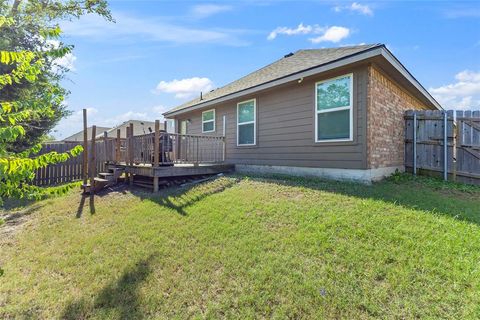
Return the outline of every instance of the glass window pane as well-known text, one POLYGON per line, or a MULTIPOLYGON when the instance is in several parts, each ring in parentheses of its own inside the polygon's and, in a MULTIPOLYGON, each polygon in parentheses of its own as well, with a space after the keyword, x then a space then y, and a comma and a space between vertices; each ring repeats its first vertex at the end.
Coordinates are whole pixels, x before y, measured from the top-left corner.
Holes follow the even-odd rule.
POLYGON ((209 111, 202 114, 203 120, 204 121, 213 120, 214 116, 214 111, 212 110, 213 111, 209 111))
POLYGON ((213 131, 214 127, 214 122, 212 121, 207 122, 203 123, 203 131, 205 132, 209 131, 213 131))
POLYGON ((347 76, 333 80, 322 83, 317 85, 317 110, 322 110, 340 107, 350 106, 350 92, 351 76, 347 76))
POLYGON ((254 125, 252 122, 251 124, 239 125, 238 128, 238 136, 239 134, 238 141, 239 145, 244 144, 254 144, 254 125))
POLYGON ((248 102, 242 103, 238 105, 238 123, 248 122, 250 121, 254 121, 254 101, 250 101, 248 102))
POLYGON ((317 130, 318 128, 317 136, 317 140, 342 139, 350 139, 350 110, 343 110, 339 111, 322 113, 317 114, 317 130))

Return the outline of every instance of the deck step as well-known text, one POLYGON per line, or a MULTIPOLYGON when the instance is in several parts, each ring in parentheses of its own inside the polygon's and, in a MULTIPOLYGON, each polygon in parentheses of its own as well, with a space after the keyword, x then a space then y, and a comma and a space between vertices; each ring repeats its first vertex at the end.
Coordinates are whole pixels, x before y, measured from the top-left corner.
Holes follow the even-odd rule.
POLYGON ((102 173, 98 173, 98 176, 102 177, 113 176, 114 176, 114 173, 110 172, 100 172, 102 173))

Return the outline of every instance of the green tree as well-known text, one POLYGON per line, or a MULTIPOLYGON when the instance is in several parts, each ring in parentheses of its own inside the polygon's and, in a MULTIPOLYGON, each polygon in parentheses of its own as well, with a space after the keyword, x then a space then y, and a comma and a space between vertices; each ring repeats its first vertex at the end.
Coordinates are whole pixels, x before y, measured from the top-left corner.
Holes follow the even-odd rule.
MULTIPOLYGON (((112 19, 105 0, 88 0, 84 1, 72 0, 63 1, 41 0, 25 0, 5 1, 0 0, 0 16, 14 18, 15 24, 4 26, 0 35, 0 50, 11 51, 19 51, 24 50, 35 52, 42 50, 55 49, 57 54, 43 55, 44 60, 42 69, 35 82, 26 82, 5 88, 0 101, 27 100, 50 100, 52 112, 33 120, 25 126, 25 134, 16 141, 8 146, 9 151, 21 152, 44 140, 44 138, 62 118, 70 114, 63 102, 69 92, 63 88, 60 83, 68 70, 55 64, 57 58, 65 55, 70 46, 66 46, 58 39, 49 39, 49 33, 60 31, 57 24, 60 20, 76 18, 88 13, 97 14, 104 17, 108 20, 112 19)), ((12 66, 0 65, 0 74, 5 72, 12 66)))
POLYGON ((0 203, 4 197, 22 197, 37 198, 42 196, 44 190, 29 183, 34 176, 35 170, 46 165, 63 161, 81 152, 81 147, 74 148, 68 152, 60 154, 56 152, 35 156, 41 148, 40 142, 47 138, 47 134, 60 119, 67 114, 63 102, 68 92, 59 84, 65 75, 66 70, 56 65, 55 61, 71 52, 72 46, 65 46, 59 39, 61 31, 57 23, 63 19, 77 18, 86 13, 96 13, 111 21, 112 19, 105 0, 87 0, 83 1, 71 0, 64 1, 42 0, 28 0, 0 1, 0 203))

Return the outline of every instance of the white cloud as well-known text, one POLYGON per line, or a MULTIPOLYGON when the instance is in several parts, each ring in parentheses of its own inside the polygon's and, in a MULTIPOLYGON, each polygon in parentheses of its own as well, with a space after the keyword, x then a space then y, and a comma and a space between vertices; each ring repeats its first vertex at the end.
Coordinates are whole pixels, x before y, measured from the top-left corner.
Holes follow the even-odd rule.
POLYGON ((76 70, 75 66, 75 62, 77 59, 77 57, 72 53, 67 53, 66 55, 62 57, 55 60, 55 64, 58 66, 63 67, 71 71, 75 71, 76 70))
POLYGON ((184 79, 179 80, 175 79, 171 81, 161 81, 157 86, 154 91, 157 94, 162 92, 166 93, 175 94, 175 98, 181 99, 185 99, 192 98, 196 96, 199 96, 201 92, 205 93, 211 91, 214 87, 213 82, 207 78, 194 77, 190 78, 184 79))
POLYGON ((148 120, 152 121, 152 119, 148 114, 143 112, 127 111, 127 112, 115 116, 110 118, 98 119, 98 125, 110 127, 113 127, 126 121, 131 120, 148 120))
MULTIPOLYGON (((159 119, 159 117, 146 112, 129 111, 107 118, 96 108, 90 107, 87 110, 87 118, 88 126, 96 125, 102 127, 113 127, 129 120, 145 120, 152 121, 155 119, 159 119)), ((61 120, 54 130, 54 136, 59 139, 62 139, 70 135, 80 131, 83 127, 83 110, 78 110, 68 117, 61 120)))
POLYGON ((435 88, 430 88, 429 91, 440 103, 445 109, 461 109, 472 110, 480 109, 480 72, 476 72, 468 70, 464 70, 456 74, 455 77, 456 82, 435 88))
POLYGON ((373 16, 373 10, 367 5, 363 5, 356 2, 353 2, 351 5, 347 6, 337 6, 333 8, 335 12, 340 12, 346 10, 348 10, 352 12, 356 12, 364 15, 373 16))
POLYGON ((314 33, 316 30, 321 29, 318 25, 313 26, 307 25, 306 26, 301 23, 295 28, 282 27, 278 27, 271 32, 270 33, 267 38, 269 40, 273 40, 280 34, 291 36, 291 35, 306 34, 314 33))
POLYGON ((158 115, 162 115, 162 114, 172 108, 162 105, 158 105, 153 107, 152 106, 152 110, 154 114, 158 115))
POLYGON ((451 19, 462 18, 476 18, 480 17, 480 10, 476 4, 474 7, 466 8, 450 9, 446 10, 443 12, 444 16, 451 19))
MULTIPOLYGON (((53 62, 57 67, 56 69, 54 65, 54 72, 60 71, 58 67, 61 67, 67 69, 71 71, 75 71, 76 70, 75 66, 75 62, 78 58, 71 52, 63 56, 63 57, 55 59, 53 62)), ((56 40, 47 40, 45 45, 45 49, 47 50, 58 49, 60 46, 60 41, 56 40)))
MULTIPOLYGON (((75 133, 83 129, 83 110, 78 110, 73 113, 68 117, 62 119, 59 123, 54 129, 53 135, 58 139, 62 139, 75 133)), ((94 119, 98 114, 98 109, 90 107, 87 110, 87 120, 89 121, 88 125, 91 125, 90 119, 94 119)))
POLYGON ((101 41, 131 41, 137 43, 140 41, 148 41, 167 42, 177 44, 195 44, 216 43, 225 45, 240 46, 249 44, 247 42, 238 38, 238 35, 245 32, 244 30, 195 28, 180 25, 158 19, 140 18, 117 12, 113 14, 117 23, 108 22, 100 17, 92 15, 88 15, 76 20, 65 22, 61 26, 65 35, 69 36, 84 37, 90 40, 101 41))
POLYGON ((267 38, 269 40, 274 40, 279 35, 285 35, 289 36, 298 35, 306 35, 308 34, 317 35, 319 36, 309 39, 313 43, 328 42, 332 42, 336 43, 340 41, 349 36, 351 32, 348 28, 339 26, 323 27, 316 25, 305 25, 301 22, 296 28, 282 27, 278 27, 271 32, 270 33, 267 38))
POLYGON ((209 4, 199 4, 201 5, 196 5, 192 7, 191 12, 192 16, 196 18, 206 18, 213 15, 224 12, 232 10, 232 6, 227 5, 209 4))
POLYGON ((330 42, 337 43, 346 38, 350 35, 350 29, 343 27, 336 26, 332 26, 327 29, 322 35, 314 38, 308 39, 313 43, 330 42))

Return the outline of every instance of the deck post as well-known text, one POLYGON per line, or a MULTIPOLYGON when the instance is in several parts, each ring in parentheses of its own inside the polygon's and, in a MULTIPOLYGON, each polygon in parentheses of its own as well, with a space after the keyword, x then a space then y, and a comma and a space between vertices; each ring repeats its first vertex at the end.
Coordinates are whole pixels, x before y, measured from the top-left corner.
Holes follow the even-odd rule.
POLYGON ((104 145, 105 157, 105 161, 106 163, 110 162, 111 157, 110 159, 111 154, 109 154, 108 150, 107 139, 108 135, 107 131, 104 131, 103 136, 104 145))
POLYGON ((116 141, 116 145, 115 162, 118 164, 120 162, 121 154, 121 133, 120 129, 117 129, 116 141))
POLYGON ((83 109, 83 130, 84 128, 83 137, 83 161, 82 165, 83 173, 83 185, 86 186, 88 179, 88 138, 87 117, 87 109, 83 109))
MULTIPOLYGON (((130 131, 128 126, 125 128, 126 132, 126 140, 125 144, 126 148, 125 153, 125 163, 127 166, 127 168, 130 164, 130 138, 129 140, 130 135, 130 131)), ((125 172, 125 182, 129 181, 130 172, 125 172)))
POLYGON ((199 138, 200 137, 196 136, 196 151, 195 162, 195 166, 198 166, 199 164, 199 138))
POLYGON ((94 193, 95 191, 95 184, 96 164, 96 148, 95 144, 96 132, 96 127, 94 124, 92 127, 91 147, 90 168, 90 193, 94 193))
POLYGON ((153 169, 154 173, 153 182, 153 190, 154 192, 158 192, 159 188, 159 179, 155 174, 155 168, 159 167, 160 157, 160 152, 159 148, 160 140, 160 124, 159 120, 155 120, 155 124, 154 143, 154 158, 153 169))
MULTIPOLYGON (((134 160, 134 149, 133 151, 134 146, 133 144, 134 130, 133 123, 130 123, 130 132, 129 143, 130 147, 129 149, 130 165, 133 166, 134 160)), ((133 181, 134 179, 133 174, 130 174, 129 179, 129 184, 132 185, 133 185, 133 181)))

